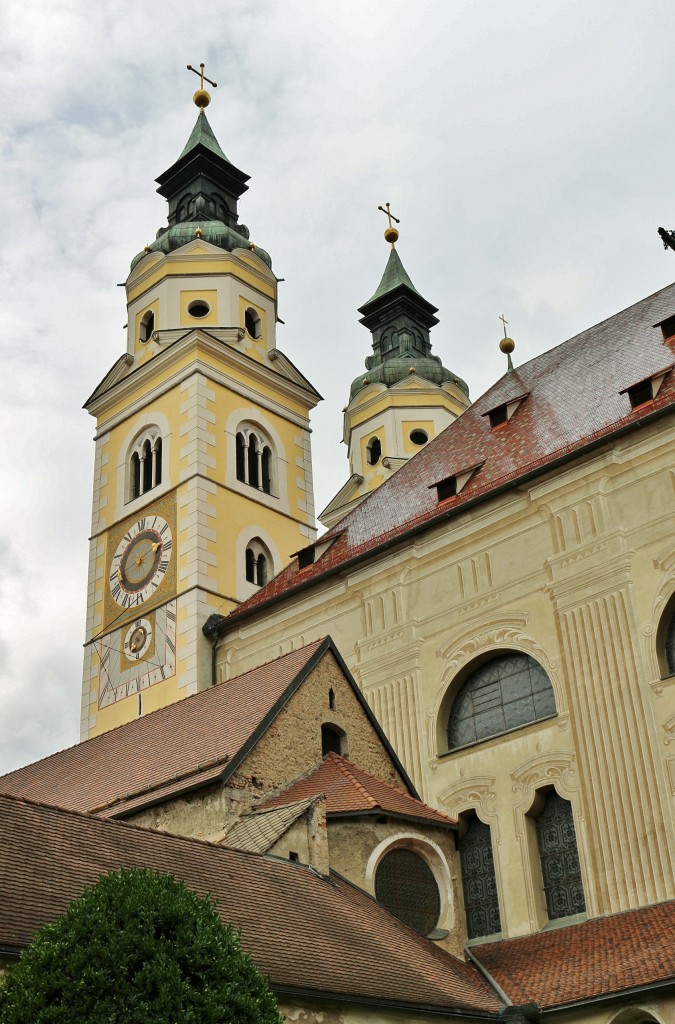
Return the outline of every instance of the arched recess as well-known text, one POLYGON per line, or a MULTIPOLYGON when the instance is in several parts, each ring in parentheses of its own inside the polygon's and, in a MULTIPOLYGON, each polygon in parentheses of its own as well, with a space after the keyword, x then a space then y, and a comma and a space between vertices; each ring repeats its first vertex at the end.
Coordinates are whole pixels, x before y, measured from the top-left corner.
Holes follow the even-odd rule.
POLYGON ((253 524, 241 531, 236 540, 234 553, 236 569, 237 600, 244 600, 259 590, 261 586, 254 580, 247 579, 247 568, 250 564, 250 557, 247 561, 247 551, 254 548, 256 557, 262 553, 266 555, 269 562, 267 583, 280 571, 282 564, 277 547, 269 534, 259 526, 253 524))
MULTIPOLYGON (((168 417, 154 409, 132 420, 133 424, 120 442, 116 455, 116 515, 127 514, 170 489, 172 485, 170 469, 171 463, 171 429, 168 417), (132 458, 135 453, 140 457, 146 442, 150 443, 151 460, 149 470, 145 470, 145 459, 142 466, 146 474, 144 481, 142 472, 140 493, 135 493, 132 458)), ((148 454, 146 449, 145 458, 148 454)))
POLYGON ((619 1010, 615 1015, 608 1017, 607 1024, 664 1024, 664 1018, 654 1012, 654 1010, 639 1005, 635 1005, 619 1010))
POLYGON ((287 454, 280 434, 261 410, 250 407, 241 407, 229 415, 226 425, 226 457, 225 480, 226 485, 251 499, 275 509, 289 512, 287 477, 287 454), (249 454, 248 443, 244 446, 236 440, 239 434, 247 443, 252 433, 259 439, 258 447, 254 445, 255 463, 249 454), (264 487, 266 474, 269 479, 269 492, 264 487), (256 476, 252 477, 249 471, 254 464, 256 476), (266 457, 264 450, 267 446, 269 453, 266 457))
POLYGON ((413 831, 401 831, 381 841, 373 850, 366 864, 365 877, 366 888, 374 897, 376 893, 377 872, 384 859, 391 853, 397 850, 409 851, 421 858, 431 873, 438 889, 439 905, 438 918, 434 927, 430 929, 432 938, 435 932, 442 933, 451 932, 455 926, 454 893, 451 868, 443 851, 437 843, 420 833, 413 831))
POLYGON ((429 749, 440 753, 446 750, 445 730, 450 707, 465 677, 469 664, 478 664, 501 650, 527 654, 540 663, 552 685, 558 717, 556 722, 562 728, 566 727, 568 720, 567 698, 559 671, 559 664, 524 630, 528 617, 526 613, 505 610, 502 614, 475 624, 472 628, 452 631, 436 653, 437 657, 444 666, 434 702, 428 709, 428 739, 429 749))

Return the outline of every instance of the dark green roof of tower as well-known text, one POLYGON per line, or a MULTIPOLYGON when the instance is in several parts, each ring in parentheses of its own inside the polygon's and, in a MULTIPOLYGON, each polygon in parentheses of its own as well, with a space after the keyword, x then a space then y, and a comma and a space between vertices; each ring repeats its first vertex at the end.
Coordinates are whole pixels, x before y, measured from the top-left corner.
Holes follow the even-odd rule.
POLYGON ((404 285, 418 295, 421 295, 414 286, 398 255, 396 250, 393 246, 383 275, 379 285, 376 291, 364 305, 367 306, 374 301, 391 292, 400 285, 404 285))
POLYGON ((217 156, 229 162, 227 157, 221 148, 217 140, 204 111, 201 110, 188 140, 178 159, 182 159, 187 153, 201 143, 217 156))
MULTIPOLYGON (((154 241, 131 262, 132 269, 151 251, 169 253, 198 237, 226 251, 242 248, 251 249, 249 229, 238 221, 238 200, 248 188, 249 175, 237 168, 224 154, 203 110, 199 114, 186 145, 177 160, 157 178, 158 192, 168 200, 168 225, 160 228, 154 241)), ((256 245, 255 253, 271 268, 269 254, 256 245)))
POLYGON ((350 391, 350 401, 368 384, 383 384, 389 388, 405 379, 411 372, 440 387, 447 383, 454 384, 468 396, 468 386, 454 373, 443 366, 439 357, 432 354, 429 330, 439 322, 435 315, 439 311, 414 286, 396 250, 392 247, 380 284, 369 300, 360 307, 359 312, 363 314, 360 322, 372 332, 374 353, 366 358, 366 374, 361 373, 353 382, 350 391))

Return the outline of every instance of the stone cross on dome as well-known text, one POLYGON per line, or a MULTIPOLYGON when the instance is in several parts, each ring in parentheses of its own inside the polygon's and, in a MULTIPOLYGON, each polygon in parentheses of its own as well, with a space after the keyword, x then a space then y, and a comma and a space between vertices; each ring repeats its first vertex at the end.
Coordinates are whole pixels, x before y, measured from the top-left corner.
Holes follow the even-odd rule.
POLYGON ((193 102, 198 106, 201 112, 211 101, 211 96, 204 88, 204 79, 214 88, 217 88, 217 83, 207 78, 204 74, 205 63, 200 63, 199 67, 199 71, 191 65, 187 65, 186 68, 200 76, 200 88, 194 93, 193 102))

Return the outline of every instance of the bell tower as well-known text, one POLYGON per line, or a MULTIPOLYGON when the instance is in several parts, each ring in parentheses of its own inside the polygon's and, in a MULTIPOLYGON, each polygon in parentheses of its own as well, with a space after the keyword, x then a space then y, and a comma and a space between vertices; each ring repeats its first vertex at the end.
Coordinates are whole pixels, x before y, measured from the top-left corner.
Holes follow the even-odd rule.
POLYGON ((157 179, 159 193, 169 202, 168 222, 133 260, 126 284, 128 320, 126 349, 84 405, 97 422, 81 725, 82 738, 93 736, 212 684, 210 646, 201 629, 213 613, 225 614, 283 568, 292 553, 315 538, 309 426, 309 413, 321 396, 276 346, 277 282, 268 252, 256 245, 239 219, 238 204, 250 177, 233 165, 220 147, 204 111, 211 98, 204 89, 202 65, 197 121, 178 160, 157 179))
POLYGON ((385 238, 391 247, 384 273, 377 289, 370 299, 360 307, 361 322, 372 334, 373 354, 366 358, 366 372, 360 374, 351 385, 349 402, 344 411, 343 439, 348 447, 350 478, 320 515, 321 522, 330 529, 386 479, 469 406, 469 392, 465 382, 441 364, 441 360, 431 352, 430 329, 437 324, 437 309, 416 290, 394 246, 400 234, 391 221, 395 220, 387 204, 380 208, 389 218, 385 238))

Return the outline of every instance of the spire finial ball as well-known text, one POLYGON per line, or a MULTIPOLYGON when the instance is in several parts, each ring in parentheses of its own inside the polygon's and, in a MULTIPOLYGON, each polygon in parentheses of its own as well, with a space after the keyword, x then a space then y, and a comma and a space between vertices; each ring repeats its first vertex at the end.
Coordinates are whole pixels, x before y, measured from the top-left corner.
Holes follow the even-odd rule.
POLYGON ((193 101, 200 111, 209 105, 211 101, 211 95, 205 90, 200 88, 193 94, 193 101))
POLYGON ((395 227, 391 226, 385 230, 384 235, 385 240, 393 245, 399 238, 399 231, 395 227))
POLYGON ((509 337, 505 337, 500 340, 499 345, 500 350, 505 354, 510 354, 514 351, 515 347, 515 342, 509 337))

